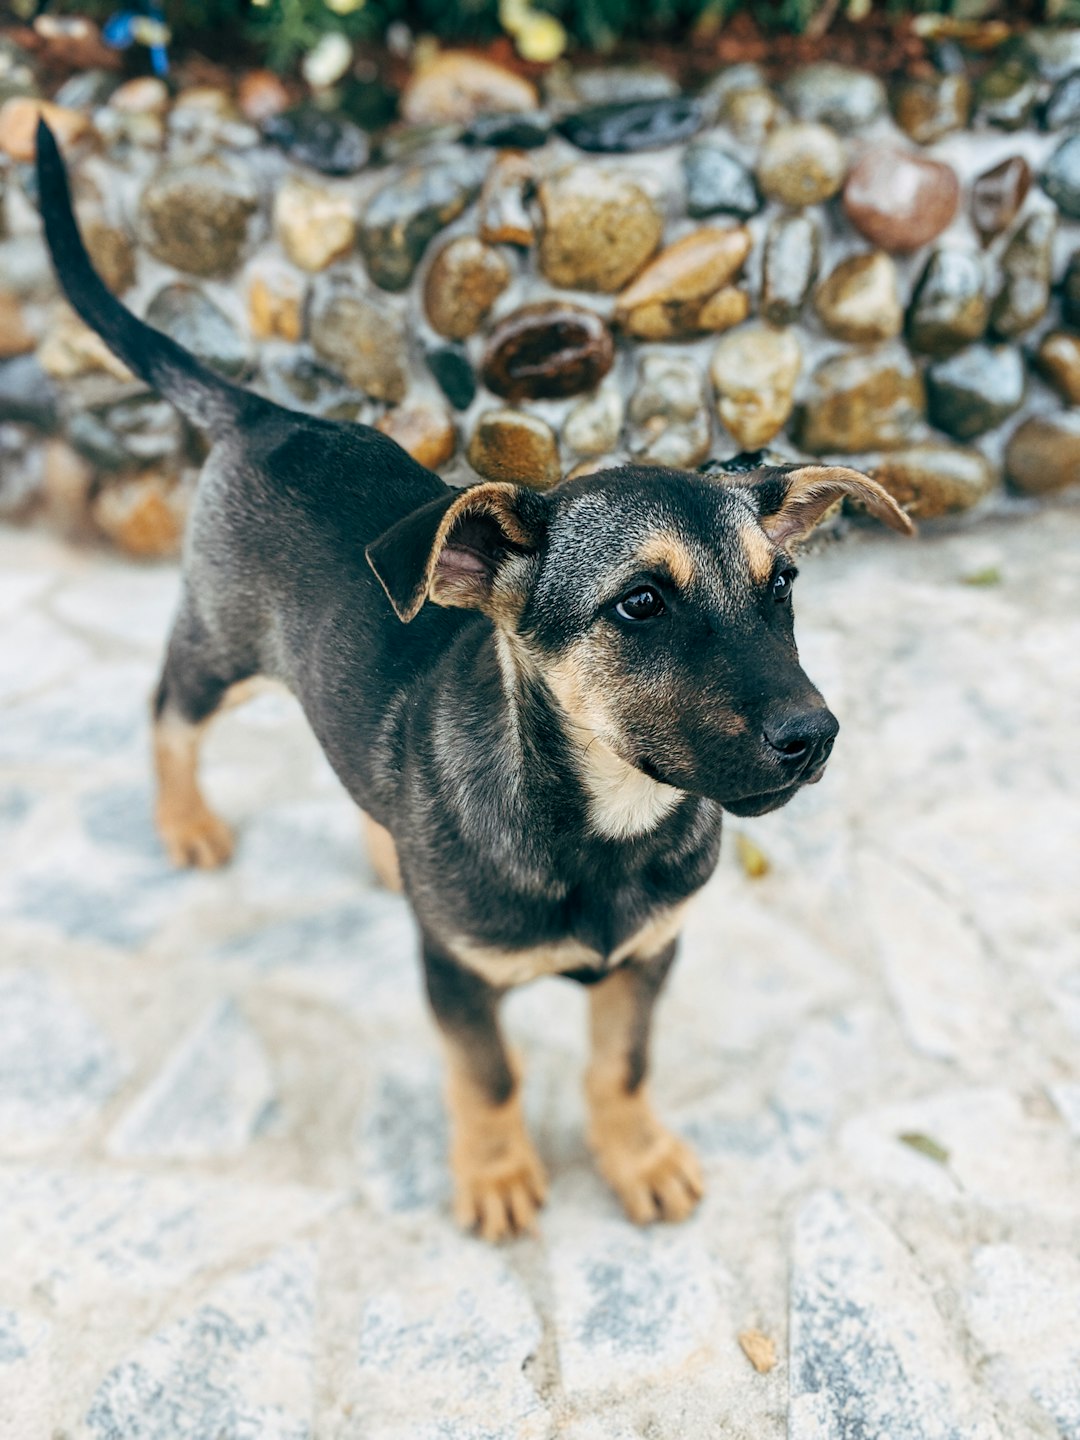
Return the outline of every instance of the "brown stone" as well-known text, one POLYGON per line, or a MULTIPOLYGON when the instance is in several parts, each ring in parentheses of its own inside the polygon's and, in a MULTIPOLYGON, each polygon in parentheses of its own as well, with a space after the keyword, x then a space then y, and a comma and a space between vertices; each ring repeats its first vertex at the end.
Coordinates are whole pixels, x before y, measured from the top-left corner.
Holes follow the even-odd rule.
POLYGON ((7 359, 30 352, 35 346, 35 337, 27 325, 21 303, 16 295, 0 288, 0 359, 7 359))
POLYGON ((136 252, 133 240, 124 227, 111 224, 100 216, 85 219, 82 223, 83 238, 95 267, 109 289, 115 294, 122 294, 136 282, 136 252))
POLYGON ((451 240, 437 254, 428 272, 424 287, 424 305, 428 319, 435 330, 447 338, 461 340, 473 334, 480 328, 494 302, 509 284, 512 272, 509 263, 501 253, 474 236, 466 235, 451 240))
POLYGON ((178 167, 166 166, 154 176, 141 193, 140 218, 146 245, 157 258, 190 274, 209 276, 227 274, 237 265, 247 245, 250 219, 259 206, 259 193, 251 174, 241 164, 211 160, 178 167))
POLYGON ((411 77, 401 97, 401 115, 407 121, 414 124, 466 122, 483 113, 521 112, 538 108, 538 94, 532 83, 501 66, 464 51, 449 50, 438 54, 411 77))
POLYGON ((187 487, 153 470, 109 484, 98 493, 91 505, 92 517, 99 530, 125 552, 143 558, 171 557, 179 552, 188 510, 189 492, 187 487))
POLYGON ((16 162, 32 163, 36 154, 36 133, 39 117, 43 117, 49 125, 61 147, 65 148, 84 138, 92 129, 89 119, 80 112, 34 98, 19 96, 6 101, 0 109, 0 150, 16 162))
POLYGON ((644 338, 670 338, 731 325, 747 313, 749 303, 733 298, 742 292, 728 292, 722 301, 718 296, 742 267, 752 245, 749 231, 743 226, 731 227, 703 227, 663 250, 618 298, 614 319, 629 333, 644 338), (715 296, 717 303, 703 320, 703 311, 715 296))
POLYGON ((903 313, 899 298, 896 265, 885 252, 878 251, 852 256, 840 262, 818 288, 813 302, 823 326, 838 339, 858 343, 871 343, 894 338, 902 329, 903 313))
POLYGON ((648 195, 635 183, 624 176, 589 165, 577 165, 544 181, 538 189, 544 224, 540 247, 540 268, 547 279, 559 286, 608 292, 621 290, 641 269, 658 247, 663 233, 663 219, 648 195))
POLYGON ((524 412, 506 408, 485 412, 479 417, 468 448, 468 459, 471 466, 485 479, 524 484, 544 490, 558 483, 561 473, 556 435, 542 419, 524 412))
POLYGON ((1069 410, 1033 416, 1021 424, 1013 434, 1006 448, 1005 459, 1006 473, 1013 486, 1022 492, 1035 495, 1053 492, 1080 483, 1080 411, 1069 410))
POLYGON ((493 244, 508 244, 528 248, 535 242, 535 226, 527 204, 535 193, 536 179, 534 162, 526 153, 515 151, 506 151, 499 154, 484 183, 479 204, 479 231, 482 239, 493 244))
POLYGON ((922 420, 925 403, 924 385, 909 353, 895 343, 875 350, 842 354, 821 363, 813 373, 805 401, 798 407, 793 437, 800 448, 814 454, 841 453, 897 449, 909 442, 922 420))
POLYGON ((305 284, 296 273, 282 264, 264 262, 251 274, 248 291, 248 310, 251 333, 257 339, 282 339, 295 344, 302 339, 305 284))
POLYGON ((108 100, 109 107, 125 114, 145 114, 164 115, 169 107, 169 91, 164 81, 154 76, 141 76, 126 82, 113 91, 108 100))
POLYGON ((397 404, 404 398, 408 384, 408 360, 405 322, 401 311, 361 289, 349 277, 323 276, 316 287, 310 322, 310 338, 316 353, 341 374, 353 386, 374 398, 397 404))
POLYGON ((274 72, 264 69, 256 69, 245 73, 240 79, 237 92, 238 105, 243 116, 250 122, 256 124, 281 113, 289 107, 290 101, 289 93, 283 82, 274 72))
POLYGON ((890 252, 906 252, 916 249, 932 240, 946 228, 955 215, 960 193, 959 179, 950 166, 913 153, 876 146, 864 154, 851 171, 844 188, 843 201, 845 212, 854 226, 873 243, 890 252))
POLYGON ((931 76, 905 76, 899 80, 894 91, 893 106, 897 123, 911 139, 922 145, 931 144, 945 135, 966 126, 970 113, 972 97, 971 81, 964 72, 952 74, 935 74, 931 76))
POLYGON ((763 146, 756 173, 760 189, 768 197, 794 208, 823 202, 839 191, 847 171, 847 161, 842 143, 833 130, 819 124, 806 122, 780 126, 771 133, 763 146))
POLYGON ((375 428, 395 441, 418 463, 434 471, 453 457, 456 446, 456 433, 450 415, 440 407, 424 404, 406 404, 389 411, 377 421, 375 428))
POLYGON ((761 86, 734 91, 723 103, 720 116, 743 144, 753 147, 760 146, 769 132, 781 122, 785 113, 781 103, 771 91, 761 86))
POLYGON ((1047 334, 1039 344, 1037 355, 1038 367, 1049 382, 1070 405, 1080 405, 1080 336, 1064 331, 1055 331, 1047 334))
POLYGON ((1031 178, 1030 168, 1023 156, 1017 155, 1008 158, 976 178, 971 187, 971 213, 973 222, 984 242, 1007 229, 1017 214, 1030 188, 1031 178))
POLYGON ((924 444, 896 451, 875 464, 870 472, 914 519, 931 519, 968 510, 993 489, 995 475, 989 461, 978 450, 954 445, 924 444))
POLYGON ((719 418, 742 449, 752 450, 763 447, 784 427, 792 411, 795 386, 801 369, 802 353, 795 332, 763 324, 747 326, 724 337, 714 351, 710 367, 710 374, 717 393, 719 418))
POLYGON ((501 397, 514 400, 526 398, 558 398, 593 389, 610 369, 615 355, 611 334, 601 316, 589 309, 564 301, 546 301, 524 306, 510 313, 493 329, 482 365, 483 382, 501 397))
POLYGON ((349 253, 356 244, 357 222, 352 199, 347 193, 312 183, 295 175, 289 175, 276 194, 274 209, 274 227, 288 258, 299 267, 309 272, 318 272, 349 253))
POLYGON ((54 310, 47 331, 38 348, 38 359, 44 371, 53 378, 63 380, 91 373, 104 373, 120 380, 130 380, 134 378, 126 365, 114 355, 101 337, 87 326, 66 303, 61 302, 54 310))
POLYGON ((46 509, 50 522, 66 535, 76 535, 85 530, 90 522, 90 498, 95 478, 94 466, 65 441, 51 437, 45 444, 43 460, 43 487, 46 509))

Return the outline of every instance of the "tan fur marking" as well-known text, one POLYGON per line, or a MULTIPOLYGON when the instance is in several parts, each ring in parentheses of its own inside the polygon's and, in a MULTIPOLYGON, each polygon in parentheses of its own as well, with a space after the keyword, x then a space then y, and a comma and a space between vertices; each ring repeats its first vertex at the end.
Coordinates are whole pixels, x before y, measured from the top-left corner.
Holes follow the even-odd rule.
POLYGON ((519 1085, 510 1099, 501 1105, 493 1105, 470 1078, 459 1051, 448 1041, 447 1101, 452 1127, 450 1162, 454 1185, 454 1212, 456 1221, 467 1230, 476 1229, 485 1240, 496 1242, 515 1234, 535 1233, 537 1212, 545 1200, 547 1183, 545 1173, 527 1132, 523 1118, 519 1085))
POLYGON ((764 585, 771 578, 777 552, 775 547, 758 525, 754 524, 743 527, 741 537, 751 579, 755 584, 764 585))
POLYGON ((378 883, 388 890, 400 893, 403 887, 395 842, 389 831, 365 812, 361 811, 368 857, 378 883))
POLYGON ((514 542, 523 545, 529 544, 529 537, 513 512, 512 503, 518 493, 515 485, 499 482, 491 482, 472 487, 450 506, 438 528, 429 558, 422 586, 401 618, 407 621, 413 619, 427 597, 440 605, 472 607, 477 602, 477 580, 468 574, 451 577, 437 575, 438 561, 453 529, 460 518, 469 512, 492 515, 498 520, 506 535, 514 542))
POLYGON ((586 1094, 589 1108, 588 1141, 602 1175, 618 1196, 629 1218, 640 1225, 658 1220, 682 1221, 693 1212, 705 1190, 700 1165, 692 1150, 660 1122, 654 1113, 644 1082, 633 1093, 627 1090, 629 1054, 638 1015, 633 975, 623 969, 589 990, 592 1057, 586 1078, 586 1094))
POLYGON ((638 553, 643 565, 666 569, 676 584, 684 590, 689 588, 695 578, 696 566, 690 553, 679 537, 667 532, 652 535, 638 553))
POLYGON ((209 809, 198 785, 198 754, 205 726, 190 725, 174 717, 166 716, 155 724, 153 731, 154 759, 157 783, 156 826, 172 863, 181 867, 216 868, 228 860, 233 850, 233 838, 228 826, 209 809))

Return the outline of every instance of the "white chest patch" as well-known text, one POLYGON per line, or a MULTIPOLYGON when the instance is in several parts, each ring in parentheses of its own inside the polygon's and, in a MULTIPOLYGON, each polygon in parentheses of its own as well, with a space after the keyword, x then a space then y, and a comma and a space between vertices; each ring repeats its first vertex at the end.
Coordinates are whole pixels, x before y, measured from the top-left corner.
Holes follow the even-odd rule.
POLYGON ((586 747, 582 757, 582 779, 590 795, 589 824, 594 833, 609 839, 623 840, 646 833, 660 823, 683 797, 683 792, 654 780, 625 762, 609 747, 598 740, 586 747))

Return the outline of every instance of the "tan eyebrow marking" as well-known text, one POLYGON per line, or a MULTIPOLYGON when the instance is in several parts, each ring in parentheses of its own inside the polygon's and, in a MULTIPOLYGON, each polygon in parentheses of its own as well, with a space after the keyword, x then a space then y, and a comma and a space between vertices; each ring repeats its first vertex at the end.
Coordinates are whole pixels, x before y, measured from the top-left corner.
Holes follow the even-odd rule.
POLYGON ((679 538, 670 532, 659 532, 649 537, 639 552, 639 558, 646 566, 661 566, 666 568, 677 585, 684 589, 689 587, 695 578, 696 568, 690 552, 679 538))
POLYGON ((773 544, 759 527, 755 525, 744 526, 741 532, 741 537, 748 564, 751 579, 757 584, 765 584, 771 577, 777 552, 773 544))

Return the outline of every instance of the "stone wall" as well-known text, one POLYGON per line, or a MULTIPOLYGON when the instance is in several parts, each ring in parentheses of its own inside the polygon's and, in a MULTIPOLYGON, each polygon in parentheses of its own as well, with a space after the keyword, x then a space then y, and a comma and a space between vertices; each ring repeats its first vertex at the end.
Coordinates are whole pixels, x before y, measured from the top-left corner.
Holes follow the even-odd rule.
MULTIPOLYGON (((888 79, 824 62, 769 79, 754 65, 729 66, 691 98, 652 68, 550 71, 539 85, 461 53, 427 57, 400 98, 400 121, 371 133, 350 119, 360 85, 301 101, 263 71, 238 75, 235 89, 190 88, 173 97, 161 82, 86 71, 63 84, 50 111, 74 171, 78 210, 98 267, 131 307, 226 373, 297 409, 374 423, 458 484, 480 475, 548 486, 568 472, 625 460, 690 467, 748 450, 842 458, 872 470, 918 518, 1017 504, 1080 478, 1080 288, 1080 30, 1032 31, 981 51, 942 38, 910 73, 888 79)), ((41 88, 28 57, 0 43, 0 513, 11 519, 43 515, 67 532, 104 535, 136 554, 174 551, 201 454, 199 439, 121 367, 58 299, 36 223, 31 147, 41 88)))

